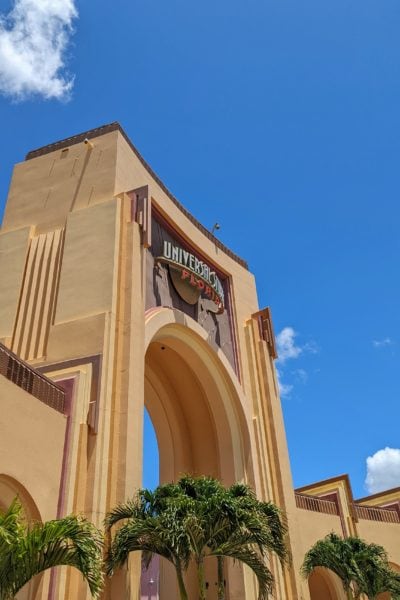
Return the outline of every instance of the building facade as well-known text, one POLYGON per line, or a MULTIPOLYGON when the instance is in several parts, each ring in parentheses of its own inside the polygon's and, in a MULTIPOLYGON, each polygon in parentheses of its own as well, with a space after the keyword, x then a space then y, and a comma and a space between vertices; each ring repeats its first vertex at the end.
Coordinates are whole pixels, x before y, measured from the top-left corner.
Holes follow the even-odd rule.
MULTIPOLYGON (((47 520, 79 511, 100 526, 108 509, 132 496, 142 481, 143 413, 146 406, 156 430, 160 456, 160 482, 172 481, 184 473, 215 475, 227 485, 240 480, 252 485, 260 498, 271 500, 283 508, 288 516, 292 565, 284 571, 273 558, 271 565, 276 583, 275 597, 284 600, 335 600, 344 597, 340 584, 330 573, 318 572, 307 582, 298 574, 305 552, 317 540, 333 530, 344 536, 355 534, 385 546, 394 565, 400 565, 400 489, 355 501, 346 475, 294 491, 274 365, 276 352, 270 308, 258 307, 255 281, 245 262, 224 246, 174 198, 140 155, 117 122, 30 152, 14 170, 0 236, 0 399, 0 507, 6 506, 18 493, 29 519, 47 520)), ((62 568, 33 581, 20 596, 28 600, 83 599, 91 597, 79 574, 62 568)), ((115 600, 140 598, 140 557, 132 556, 128 566, 108 583, 102 597, 115 600)), ((256 584, 250 572, 236 565, 228 565, 226 577, 229 600, 256 599, 256 584)), ((178 598, 174 574, 161 560, 157 582, 161 600, 178 598)), ((216 574, 211 564, 207 572, 210 599, 216 598, 216 574)), ((195 585, 187 582, 194 599, 195 585)))

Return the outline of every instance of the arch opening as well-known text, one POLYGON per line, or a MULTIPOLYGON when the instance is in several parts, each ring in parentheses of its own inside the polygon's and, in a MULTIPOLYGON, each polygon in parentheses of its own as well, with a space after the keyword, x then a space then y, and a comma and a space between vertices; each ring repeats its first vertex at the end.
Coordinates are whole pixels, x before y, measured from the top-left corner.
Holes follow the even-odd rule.
MULTIPOLYGON (((145 405, 155 429, 159 451, 159 482, 164 483, 176 480, 184 474, 213 476, 228 485, 236 481, 248 481, 252 484, 252 478, 247 469, 245 457, 249 456, 247 426, 242 411, 241 401, 231 373, 227 372, 225 365, 201 334, 198 324, 185 316, 176 315, 176 311, 163 309, 170 321, 155 330, 148 341, 145 358, 145 405), (176 321, 184 319, 184 323, 176 321)), ((161 600, 177 596, 175 574, 171 566, 160 560, 159 587, 161 600)), ((235 597, 244 597, 244 581, 242 569, 227 567, 227 599, 230 588, 235 597)), ((216 561, 210 559, 206 568, 206 579, 208 583, 207 599, 214 600, 217 596, 217 582, 216 561)), ((189 597, 196 596, 196 577, 194 572, 188 574, 187 581, 189 597)))
POLYGON ((28 522, 33 521, 40 521, 41 517, 35 502, 25 487, 12 477, 5 474, 0 474, 0 507, 2 511, 9 507, 14 499, 18 497, 23 507, 26 518, 28 522))
POLYGON ((155 429, 148 411, 145 406, 144 413, 143 440, 143 481, 142 485, 144 488, 153 490, 155 488, 159 485, 159 454, 158 443, 155 429))
POLYGON ((221 472, 216 439, 216 425, 207 400, 206 393, 198 375, 179 352, 165 342, 155 342, 150 345, 146 355, 145 404, 156 432, 160 455, 160 482, 164 483, 178 479, 181 474, 207 475, 221 478, 221 472))
MULTIPOLYGON (((158 443, 155 429, 148 411, 145 406, 144 413, 143 436, 143 480, 142 487, 152 490, 156 488, 159 484, 159 454, 158 443)), ((148 569, 146 570, 142 567, 140 582, 140 596, 142 600, 159 600, 159 578, 160 572, 159 557, 155 556, 152 560, 148 569)))
POLYGON ((310 595, 311 600, 341 600, 345 598, 343 587, 336 575, 327 569, 321 567, 314 569, 308 580, 310 595))

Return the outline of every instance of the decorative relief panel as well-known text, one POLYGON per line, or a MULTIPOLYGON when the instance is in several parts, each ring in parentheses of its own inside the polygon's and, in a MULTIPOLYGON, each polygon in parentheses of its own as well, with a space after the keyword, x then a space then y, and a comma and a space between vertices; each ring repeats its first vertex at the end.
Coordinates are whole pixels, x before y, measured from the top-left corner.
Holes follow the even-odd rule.
POLYGON ((198 322, 208 332, 208 340, 211 345, 222 350, 235 370, 237 371, 237 361, 235 349, 233 321, 232 322, 229 279, 218 271, 216 267, 203 258, 183 240, 178 238, 162 220, 160 216, 152 214, 152 246, 146 251, 147 269, 146 296, 146 309, 158 306, 172 307, 180 310, 198 322), (183 251, 176 251, 175 256, 169 255, 172 247, 183 251), (180 286, 187 286, 186 291, 180 290, 180 286), (221 296, 223 304, 221 308, 221 296))
POLYGON ((18 310, 14 330, 11 349, 24 360, 31 360, 45 356, 49 330, 53 316, 59 277, 59 273, 64 234, 64 230, 59 230, 41 234, 31 239, 21 290, 18 310))

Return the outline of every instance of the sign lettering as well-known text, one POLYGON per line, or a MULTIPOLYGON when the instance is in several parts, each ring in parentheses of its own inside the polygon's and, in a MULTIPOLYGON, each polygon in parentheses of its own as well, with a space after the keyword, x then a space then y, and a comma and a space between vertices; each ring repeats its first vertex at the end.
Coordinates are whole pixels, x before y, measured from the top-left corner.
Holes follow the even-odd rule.
POLYGON ((181 280, 193 287, 198 289, 199 293, 202 293, 213 301, 216 305, 218 309, 217 313, 222 313, 224 309, 224 292, 222 284, 215 271, 211 269, 209 265, 188 251, 170 241, 164 240, 163 247, 163 254, 156 260, 167 264, 174 269, 179 269, 181 272, 181 280))

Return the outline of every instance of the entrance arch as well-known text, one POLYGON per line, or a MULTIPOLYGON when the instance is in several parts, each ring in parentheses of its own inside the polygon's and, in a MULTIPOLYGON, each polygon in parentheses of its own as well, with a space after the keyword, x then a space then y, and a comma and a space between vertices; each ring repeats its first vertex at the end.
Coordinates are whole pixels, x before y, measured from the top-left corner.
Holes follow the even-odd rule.
POLYGON ((207 343, 207 333, 197 322, 178 310, 159 308, 146 312, 145 354, 145 402, 156 431, 160 455, 160 482, 169 481, 186 472, 210 475, 220 478, 226 486, 236 481, 244 481, 254 485, 253 469, 250 460, 250 440, 249 429, 243 408, 245 400, 235 373, 221 350, 216 351, 207 343))
MULTIPOLYGON (((207 475, 218 478, 227 486, 240 480, 254 486, 253 469, 251 464, 250 438, 248 426, 243 408, 245 400, 235 373, 221 350, 215 351, 207 341, 207 333, 198 323, 178 310, 159 308, 146 312, 145 357, 145 404, 155 429, 158 443, 160 467, 160 483, 176 480, 181 474, 207 475)), ((244 598, 244 578, 242 570, 229 568, 229 598, 244 598)), ((175 585, 175 575, 163 564, 160 576, 160 599, 175 597, 170 589, 175 585)), ((216 597, 216 573, 214 564, 210 564, 206 574, 209 585, 209 599, 216 597)), ((189 582, 189 589, 196 584, 189 582)))
POLYGON ((346 598, 341 582, 335 574, 329 570, 324 568, 318 567, 313 571, 308 580, 311 600, 343 600, 346 598))
POLYGON ((18 497, 23 507, 26 518, 28 522, 33 521, 41 521, 41 516, 34 500, 25 487, 12 477, 3 473, 0 473, 0 509, 5 510, 9 507, 14 499, 18 497))

